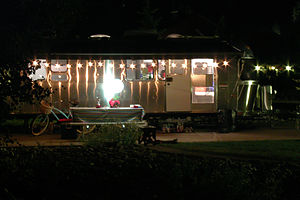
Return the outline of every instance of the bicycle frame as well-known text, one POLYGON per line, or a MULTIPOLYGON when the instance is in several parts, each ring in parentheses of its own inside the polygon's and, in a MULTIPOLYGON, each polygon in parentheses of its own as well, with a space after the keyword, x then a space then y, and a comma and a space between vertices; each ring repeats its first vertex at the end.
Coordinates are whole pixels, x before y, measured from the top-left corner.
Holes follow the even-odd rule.
POLYGON ((71 111, 70 113, 69 111, 69 115, 67 115, 62 111, 57 108, 53 107, 53 109, 52 108, 51 112, 58 121, 61 119, 55 114, 56 113, 52 110, 58 111, 59 113, 63 115, 66 119, 70 119, 68 118, 72 117, 71 111))

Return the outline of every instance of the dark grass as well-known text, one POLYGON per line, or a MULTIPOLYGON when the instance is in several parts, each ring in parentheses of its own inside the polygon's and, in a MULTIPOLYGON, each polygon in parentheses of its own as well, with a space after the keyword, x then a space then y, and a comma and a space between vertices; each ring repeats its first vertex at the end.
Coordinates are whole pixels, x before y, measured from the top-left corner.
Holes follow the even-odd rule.
POLYGON ((226 158, 219 158, 195 156, 160 152, 141 146, 133 146, 127 147, 115 145, 102 145, 97 147, 85 146, 53 147, 12 147, 0 148, 0 199, 121 199, 189 199, 193 198, 214 199, 292 199, 300 197, 300 193, 297 189, 300 184, 300 167, 291 163, 283 162, 264 162, 264 160, 241 160, 226 158))
POLYGON ((166 144, 161 144, 161 146, 180 150, 184 152, 193 152, 193 154, 206 154, 238 157, 247 158, 253 158, 273 160, 282 161, 288 161, 293 162, 300 163, 300 140, 267 140, 263 141, 247 141, 225 142, 214 142, 188 143, 166 144))

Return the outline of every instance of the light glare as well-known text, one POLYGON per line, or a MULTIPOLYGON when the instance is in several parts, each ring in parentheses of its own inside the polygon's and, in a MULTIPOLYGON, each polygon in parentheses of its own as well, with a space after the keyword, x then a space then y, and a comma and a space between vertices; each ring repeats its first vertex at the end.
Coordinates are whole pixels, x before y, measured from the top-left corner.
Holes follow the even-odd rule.
POLYGON ((229 65, 228 61, 225 60, 223 63, 224 66, 228 66, 229 65))

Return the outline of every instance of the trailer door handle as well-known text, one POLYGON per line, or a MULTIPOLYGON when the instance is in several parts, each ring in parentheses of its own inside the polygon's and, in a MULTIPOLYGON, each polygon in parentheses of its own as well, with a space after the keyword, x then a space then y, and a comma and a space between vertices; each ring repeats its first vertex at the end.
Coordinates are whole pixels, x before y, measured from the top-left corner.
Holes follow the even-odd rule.
POLYGON ((172 82, 173 80, 173 78, 171 77, 167 77, 166 80, 166 82, 172 82))

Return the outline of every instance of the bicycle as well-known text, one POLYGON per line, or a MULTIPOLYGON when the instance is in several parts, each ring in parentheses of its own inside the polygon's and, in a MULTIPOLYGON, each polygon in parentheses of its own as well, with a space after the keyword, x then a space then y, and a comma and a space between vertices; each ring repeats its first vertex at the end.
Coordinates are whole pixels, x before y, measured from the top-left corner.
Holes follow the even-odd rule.
MULTIPOLYGON (((45 132, 50 124, 50 120, 49 116, 51 112, 58 122, 71 122, 72 120, 72 114, 69 110, 67 114, 53 106, 48 104, 46 101, 42 100, 40 103, 40 106, 41 114, 37 115, 34 119, 32 123, 31 130, 32 128, 32 133, 34 136, 38 136, 45 132), (60 119, 55 113, 53 110, 54 110, 60 113, 64 118, 60 119)), ((96 125, 92 126, 85 125, 76 131, 80 134, 87 134, 91 132, 95 129, 96 125)), ((76 103, 70 102, 71 104, 76 105, 76 103)))

